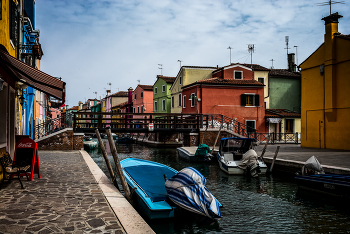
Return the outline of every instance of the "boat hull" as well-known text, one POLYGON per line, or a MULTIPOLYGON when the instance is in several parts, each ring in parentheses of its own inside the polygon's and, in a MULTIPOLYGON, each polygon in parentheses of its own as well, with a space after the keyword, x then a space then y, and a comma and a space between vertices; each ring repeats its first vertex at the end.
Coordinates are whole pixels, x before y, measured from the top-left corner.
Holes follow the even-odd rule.
POLYGON ((324 174, 321 175, 303 176, 296 176, 295 178, 299 188, 315 192, 339 197, 350 198, 350 175, 324 174))
MULTIPOLYGON (((190 152, 184 148, 180 147, 176 149, 177 150, 179 157, 185 161, 192 162, 210 162, 210 159, 209 161, 204 158, 204 157, 200 155, 198 156, 193 153, 190 152)), ((212 159, 211 161, 213 161, 212 159)), ((215 159, 214 160, 215 162, 215 159)))
POLYGON ((91 141, 86 141, 82 144, 84 145, 84 149, 87 150, 91 150, 96 148, 97 144, 97 142, 91 141))
MULTIPOLYGON (((162 199, 158 199, 157 201, 151 199, 151 198, 145 191, 149 191, 150 188, 145 189, 138 183, 137 179, 127 172, 128 168, 132 167, 135 165, 146 165, 152 167, 152 166, 166 168, 170 174, 175 174, 178 172, 171 168, 164 165, 149 161, 138 159, 129 158, 121 161, 121 164, 126 181, 131 191, 135 191, 133 193, 133 199, 135 202, 139 211, 146 215, 150 219, 162 219, 173 218, 175 211, 175 207, 169 204, 166 198, 162 199)), ((163 174, 159 174, 158 178, 161 177, 165 184, 163 174)), ((147 173, 147 172, 140 170, 142 174, 142 172, 147 173)), ((164 188, 165 191, 165 185, 164 188)))
MULTIPOLYGON (((246 174, 246 171, 238 167, 237 165, 239 165, 241 161, 232 161, 227 163, 222 160, 220 154, 217 154, 217 160, 219 164, 220 169, 227 173, 227 174, 234 175, 239 175, 246 174)), ((258 174, 263 175, 265 175, 267 171, 267 167, 264 163, 260 162, 259 161, 260 173, 258 174)))

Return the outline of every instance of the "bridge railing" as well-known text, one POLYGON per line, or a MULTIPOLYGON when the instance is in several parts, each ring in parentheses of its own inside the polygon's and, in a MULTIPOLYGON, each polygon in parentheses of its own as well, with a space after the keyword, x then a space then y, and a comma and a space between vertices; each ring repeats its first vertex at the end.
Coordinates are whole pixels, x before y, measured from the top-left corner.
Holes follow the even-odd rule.
POLYGON ((46 136, 63 129, 68 128, 72 128, 73 120, 73 114, 71 113, 62 113, 60 117, 59 118, 51 119, 45 121, 41 123, 36 125, 34 129, 34 140, 46 136))
POLYGON ((167 129, 171 130, 188 129, 192 129, 199 130, 201 122, 201 115, 193 114, 185 115, 187 114, 176 114, 144 113, 128 113, 106 112, 74 112, 73 126, 74 130, 81 128, 87 129, 90 128, 97 128, 101 129, 107 127, 111 127, 112 129, 123 130, 137 129, 148 128, 149 123, 153 123, 154 129, 167 129))

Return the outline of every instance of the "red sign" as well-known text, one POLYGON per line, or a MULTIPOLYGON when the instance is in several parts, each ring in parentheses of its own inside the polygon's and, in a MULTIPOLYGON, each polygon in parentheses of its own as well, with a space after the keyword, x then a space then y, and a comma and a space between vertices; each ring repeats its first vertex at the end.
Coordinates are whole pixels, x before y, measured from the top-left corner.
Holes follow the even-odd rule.
POLYGON ((149 123, 149 126, 148 124, 149 131, 153 131, 154 130, 154 126, 153 123, 149 123))
MULTIPOLYGON (((38 177, 41 178, 40 171, 39 160, 37 144, 36 142, 29 138, 23 138, 17 142, 13 161, 14 161, 16 165, 16 156, 18 157, 17 158, 25 156, 26 157, 30 157, 31 159, 31 163, 29 179, 31 182, 33 179, 33 175, 38 173, 38 177)), ((21 174, 21 176, 24 175, 25 174, 21 174)))

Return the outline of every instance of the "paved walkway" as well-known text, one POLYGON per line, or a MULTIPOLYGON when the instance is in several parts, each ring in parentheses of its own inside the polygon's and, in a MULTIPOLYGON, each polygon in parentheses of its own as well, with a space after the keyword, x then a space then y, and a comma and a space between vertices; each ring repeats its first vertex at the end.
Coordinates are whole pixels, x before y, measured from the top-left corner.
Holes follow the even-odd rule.
MULTIPOLYGON (((278 166, 283 166, 283 168, 289 168, 296 171, 302 167, 308 158, 315 156, 318 160, 322 166, 326 173, 331 173, 350 174, 350 151, 338 150, 326 149, 308 148, 299 146, 301 145, 287 144, 274 144, 276 145, 268 145, 264 157, 267 163, 271 163, 273 159, 277 146, 277 145, 281 146, 280 147, 276 160, 275 165, 278 166)), ((260 155, 264 145, 257 146, 258 155, 260 155)))
MULTIPOLYGON (((111 206, 99 184, 96 180, 80 151, 69 151, 65 152, 57 151, 39 151, 40 166, 42 179, 38 179, 36 174, 32 182, 22 179, 25 189, 21 189, 20 184, 17 179, 13 179, 11 183, 5 182, 0 192, 0 233, 37 233, 41 234, 48 233, 127 233, 126 229, 117 217, 115 213, 115 207, 111 206)), ((127 203, 124 198, 119 196, 119 203, 127 203)), ((95 167, 93 174, 101 174, 95 167)), ((136 232, 139 233, 145 233, 147 228, 136 232)), ((130 210, 130 205, 126 206, 122 205, 130 210)), ((132 223, 133 216, 130 220, 132 223)), ((132 231, 128 233, 136 233, 132 231)))

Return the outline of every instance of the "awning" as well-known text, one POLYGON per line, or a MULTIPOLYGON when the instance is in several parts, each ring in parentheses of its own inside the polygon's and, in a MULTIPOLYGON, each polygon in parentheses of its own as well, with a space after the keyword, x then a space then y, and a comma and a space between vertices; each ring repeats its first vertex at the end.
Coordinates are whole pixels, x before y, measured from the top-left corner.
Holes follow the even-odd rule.
POLYGON ((64 103, 65 101, 65 87, 66 83, 37 69, 34 68, 19 60, 8 54, 5 48, 1 44, 0 49, 0 66, 7 72, 11 75, 13 79, 19 81, 28 85, 35 89, 45 93, 50 96, 54 97, 60 100, 64 103))
POLYGON ((267 122, 268 121, 271 123, 277 123, 281 122, 281 118, 267 118, 267 122))

